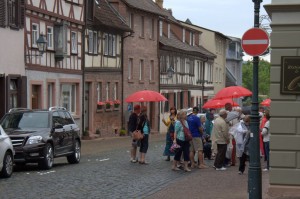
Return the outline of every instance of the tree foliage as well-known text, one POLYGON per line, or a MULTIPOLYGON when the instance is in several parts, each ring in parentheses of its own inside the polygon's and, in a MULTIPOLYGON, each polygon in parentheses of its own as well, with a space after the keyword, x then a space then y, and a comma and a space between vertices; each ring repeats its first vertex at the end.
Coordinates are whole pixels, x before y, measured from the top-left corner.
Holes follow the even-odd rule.
MULTIPOLYGON (((269 96, 270 90, 270 64, 269 62, 264 60, 260 60, 259 63, 259 69, 258 67, 259 72, 258 77, 259 75, 258 84, 258 95, 262 95, 269 96)), ((243 87, 244 87, 252 91, 253 91, 253 65, 252 61, 248 61, 243 64, 242 71, 243 75, 242 76, 242 81, 243 87)))

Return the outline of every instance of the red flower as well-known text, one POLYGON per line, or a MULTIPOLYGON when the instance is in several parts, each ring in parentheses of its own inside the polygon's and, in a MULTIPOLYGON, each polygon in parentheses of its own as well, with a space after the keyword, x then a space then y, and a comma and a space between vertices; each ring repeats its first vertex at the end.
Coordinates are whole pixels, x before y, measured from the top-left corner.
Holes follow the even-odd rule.
POLYGON ((105 103, 108 107, 109 104, 110 106, 113 105, 113 101, 109 100, 106 100, 105 103))
POLYGON ((120 105, 121 101, 117 99, 112 102, 115 104, 120 105))
POLYGON ((101 105, 99 106, 104 105, 104 102, 100 101, 99 101, 98 100, 97 105, 101 105))

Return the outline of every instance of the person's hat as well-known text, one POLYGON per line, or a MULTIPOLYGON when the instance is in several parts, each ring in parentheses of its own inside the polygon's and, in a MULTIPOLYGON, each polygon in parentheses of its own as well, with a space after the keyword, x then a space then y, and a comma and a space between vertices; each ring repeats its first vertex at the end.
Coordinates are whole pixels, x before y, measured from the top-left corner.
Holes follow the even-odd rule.
POLYGON ((193 108, 193 113, 198 113, 199 112, 199 108, 196 106, 194 107, 193 108))
POLYGON ((186 113, 187 115, 188 116, 193 113, 193 109, 192 108, 188 108, 186 113))

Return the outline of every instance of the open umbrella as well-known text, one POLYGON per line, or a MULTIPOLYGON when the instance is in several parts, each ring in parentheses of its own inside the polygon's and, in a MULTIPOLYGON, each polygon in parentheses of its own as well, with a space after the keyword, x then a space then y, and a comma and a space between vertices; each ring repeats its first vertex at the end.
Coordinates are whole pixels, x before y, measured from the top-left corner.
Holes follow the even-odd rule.
POLYGON ((244 96, 251 96, 252 94, 252 92, 245 88, 241 86, 229 86, 231 87, 226 87, 222 89, 215 95, 214 99, 219 99, 234 98, 238 98, 244 96))
POLYGON ((226 99, 214 99, 214 98, 210 100, 205 103, 205 104, 201 107, 206 109, 209 108, 224 108, 225 104, 227 103, 231 103, 233 107, 234 106, 239 106, 239 104, 238 104, 234 101, 233 100, 228 98, 226 99))
POLYGON ((150 90, 141 90, 143 91, 138 91, 132 94, 125 99, 125 100, 127 103, 134 102, 152 102, 167 101, 167 99, 162 95, 158 92, 150 90))
POLYGON ((260 105, 270 107, 271 101, 271 100, 272 99, 268 98, 264 100, 260 103, 260 105))

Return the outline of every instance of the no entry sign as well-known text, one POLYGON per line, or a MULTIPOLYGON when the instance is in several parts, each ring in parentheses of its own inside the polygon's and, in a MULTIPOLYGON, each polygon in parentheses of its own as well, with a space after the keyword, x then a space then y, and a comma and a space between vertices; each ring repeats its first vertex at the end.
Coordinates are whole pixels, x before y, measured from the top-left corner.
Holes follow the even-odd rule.
POLYGON ((242 38, 242 47, 244 51, 245 52, 249 55, 254 56, 258 56, 262 54, 268 49, 269 43, 269 37, 267 33, 262 29, 256 28, 251 28, 245 32, 242 38))

